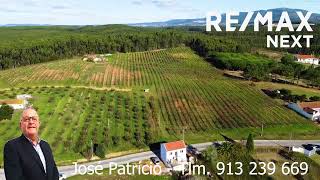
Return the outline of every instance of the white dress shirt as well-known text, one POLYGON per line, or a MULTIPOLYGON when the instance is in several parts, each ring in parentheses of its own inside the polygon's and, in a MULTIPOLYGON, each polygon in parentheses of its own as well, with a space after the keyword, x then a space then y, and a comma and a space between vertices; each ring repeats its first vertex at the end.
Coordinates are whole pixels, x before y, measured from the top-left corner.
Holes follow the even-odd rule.
POLYGON ((42 163, 43 167, 45 171, 46 174, 46 163, 44 155, 40 146, 41 139, 39 137, 37 142, 35 145, 32 141, 32 140, 27 137, 26 137, 32 145, 33 147, 36 151, 39 156, 42 163))

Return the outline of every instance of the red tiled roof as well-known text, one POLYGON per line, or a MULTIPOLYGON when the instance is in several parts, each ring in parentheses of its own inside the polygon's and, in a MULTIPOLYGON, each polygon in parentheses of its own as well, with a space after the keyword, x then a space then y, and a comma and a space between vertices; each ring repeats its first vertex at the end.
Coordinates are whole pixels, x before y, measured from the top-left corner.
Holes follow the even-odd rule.
POLYGON ((180 140, 180 141, 171 142, 167 143, 164 144, 167 151, 170 151, 180 149, 186 148, 186 146, 184 142, 185 141, 180 140))
POLYGON ((312 108, 312 109, 316 108, 320 108, 320 101, 317 101, 313 102, 302 102, 298 104, 302 109, 308 108, 312 108))
POLYGON ((306 108, 303 109, 303 110, 308 113, 311 114, 312 114, 316 111, 308 107, 306 108))
POLYGON ((297 57, 299 59, 304 59, 313 58, 317 58, 315 56, 311 55, 306 55, 298 54, 297 57))

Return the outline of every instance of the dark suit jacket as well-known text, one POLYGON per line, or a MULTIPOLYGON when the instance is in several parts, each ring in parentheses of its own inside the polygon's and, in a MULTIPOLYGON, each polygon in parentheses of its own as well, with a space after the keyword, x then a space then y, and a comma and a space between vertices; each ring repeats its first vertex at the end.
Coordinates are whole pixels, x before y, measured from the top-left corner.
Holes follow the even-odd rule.
POLYGON ((40 140, 40 146, 45 158, 46 164, 46 174, 42 164, 42 163, 38 154, 32 145, 27 138, 23 135, 15 139, 9 141, 5 144, 4 151, 4 165, 5 175, 7 180, 59 180, 59 175, 52 153, 51 149, 48 143, 44 141, 40 140))

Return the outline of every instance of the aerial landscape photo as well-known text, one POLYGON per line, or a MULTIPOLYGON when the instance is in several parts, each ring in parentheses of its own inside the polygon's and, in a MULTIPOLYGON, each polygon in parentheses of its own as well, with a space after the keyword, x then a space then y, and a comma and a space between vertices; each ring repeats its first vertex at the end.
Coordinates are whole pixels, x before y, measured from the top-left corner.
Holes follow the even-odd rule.
POLYGON ((320 0, 272 0, 268 1, 234 0, 227 1, 137 0, 111 1, 58 0, 54 1, 34 0, 0 0, 0 180, 103 180, 126 179, 142 180, 147 179, 193 180, 204 179, 243 179, 320 180, 320 0))

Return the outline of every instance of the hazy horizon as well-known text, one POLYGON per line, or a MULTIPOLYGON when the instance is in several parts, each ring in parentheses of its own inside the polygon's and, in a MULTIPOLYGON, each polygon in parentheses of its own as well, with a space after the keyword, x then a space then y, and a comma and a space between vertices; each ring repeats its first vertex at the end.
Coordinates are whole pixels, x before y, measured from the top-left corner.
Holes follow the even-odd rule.
POLYGON ((281 8, 302 9, 316 13, 320 13, 320 1, 314 0, 305 1, 297 0, 280 0, 260 1, 254 2, 250 0, 233 0, 225 2, 210 0, 204 0, 200 2, 195 0, 184 1, 180 0, 131 0, 115 1, 91 0, 90 2, 82 0, 56 0, 55 2, 40 0, 0 0, 0 3, 4 5, 3 7, 0 6, 0 25, 13 24, 31 24, 64 25, 91 25, 114 24, 129 24, 151 22, 160 22, 175 19, 187 19, 204 18, 209 11, 216 11, 223 13, 232 11, 245 12, 281 8))

